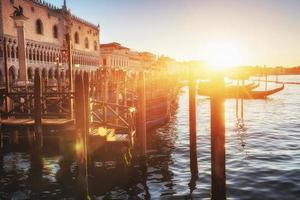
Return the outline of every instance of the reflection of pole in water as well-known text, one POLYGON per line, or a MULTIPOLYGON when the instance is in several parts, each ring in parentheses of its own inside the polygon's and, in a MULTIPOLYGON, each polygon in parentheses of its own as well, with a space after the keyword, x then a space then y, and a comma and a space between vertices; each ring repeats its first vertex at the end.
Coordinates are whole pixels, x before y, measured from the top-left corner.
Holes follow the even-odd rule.
POLYGON ((239 79, 237 79, 237 83, 236 87, 237 85, 236 96, 236 117, 238 120, 239 106, 239 86, 240 88, 239 83, 239 79))
POLYGON ((226 199, 226 186, 225 163, 225 128, 224 111, 225 113, 224 104, 224 77, 218 74, 214 77, 213 84, 215 90, 211 98, 211 158, 212 190, 212 199, 226 199))
MULTIPOLYGON (((241 98, 241 118, 242 122, 244 118, 244 100, 245 99, 241 98)), ((244 91, 245 87, 245 81, 243 78, 242 83, 242 88, 244 91)))
POLYGON ((37 71, 35 72, 34 83, 34 103, 35 109, 34 113, 35 127, 35 141, 36 139, 41 147, 43 145, 42 126, 42 86, 41 77, 39 71, 37 71))
POLYGON ((240 99, 240 92, 242 92, 241 97, 242 95, 243 97, 243 92, 244 94, 246 89, 245 86, 245 80, 243 79, 241 84, 240 86, 240 82, 239 78, 237 81, 236 98, 236 116, 237 124, 242 123, 243 123, 244 115, 244 98, 242 97, 240 99), (239 103, 240 100, 240 105, 239 103))
POLYGON ((265 91, 267 91, 268 79, 267 69, 265 65, 264 67, 265 75, 265 91))
MULTIPOLYGON (((3 133, 1 129, 1 123, 0 126, 0 155, 2 152, 3 147, 4 149, 3 137, 3 133)), ((1 117, 1 116, 0 115, 0 117, 1 117)))
POLYGON ((40 191, 40 187, 43 185, 41 184, 43 177, 43 165, 42 152, 42 148, 40 142, 40 141, 35 138, 30 148, 31 150, 30 157, 31 171, 30 175, 31 174, 30 178, 31 180, 31 184, 33 191, 40 191))
POLYGON ((198 179, 198 168, 196 172, 195 168, 192 168, 191 166, 191 178, 189 184, 188 183, 190 190, 190 194, 191 196, 193 192, 196 188, 196 182, 198 179))
POLYGON ((246 129, 244 123, 242 124, 238 124, 237 126, 237 130, 238 134, 240 137, 240 143, 243 151, 244 150, 245 150, 246 143, 245 142, 244 137, 246 133, 246 129))
POLYGON ((150 195, 148 186, 147 185, 147 165, 141 164, 141 167, 140 167, 142 174, 142 182, 145 192, 144 200, 145 199, 151 199, 151 195, 150 195))
POLYGON ((197 140, 196 119, 196 80, 195 76, 194 71, 191 67, 190 69, 189 86, 189 125, 190 135, 189 139, 190 145, 190 159, 191 179, 191 183, 190 187, 191 191, 194 190, 195 186, 195 181, 196 181, 198 177, 198 173, 197 152, 197 140), (191 187, 193 184, 194 186, 192 187, 191 187))
POLYGON ((4 147, 3 142, 3 133, 1 129, 1 123, 0 125, 0 174, 2 174, 3 166, 3 153, 4 155, 3 150, 4 147))

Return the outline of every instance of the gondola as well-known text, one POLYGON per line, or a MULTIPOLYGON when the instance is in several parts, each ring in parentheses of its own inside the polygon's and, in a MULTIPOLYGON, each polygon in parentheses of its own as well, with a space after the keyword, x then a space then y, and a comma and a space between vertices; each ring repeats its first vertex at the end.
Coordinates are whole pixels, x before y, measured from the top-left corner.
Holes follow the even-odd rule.
MULTIPOLYGON (((252 90, 258 87, 258 84, 254 84, 254 85, 241 88, 236 88, 233 86, 229 86, 225 87, 225 98, 234 98, 253 99, 264 99, 271 95, 276 93, 284 89, 284 84, 280 87, 274 89, 263 91, 254 91, 252 90)), ((199 95, 206 96, 211 96, 213 93, 213 89, 211 88, 207 88, 201 87, 203 88, 199 88, 198 93, 199 95)))
MULTIPOLYGON (((259 87, 259 84, 257 84, 253 82, 254 83, 250 83, 243 86, 231 85, 225 86, 225 90, 226 96, 230 97, 233 96, 233 97, 237 95, 238 94, 248 93, 250 91, 259 87)), ((206 82, 204 83, 200 83, 198 89, 198 94, 204 96, 211 96, 213 93, 213 87, 214 87, 210 82, 206 82)))
MULTIPOLYGON (((269 96, 278 92, 284 89, 284 84, 282 84, 282 86, 271 90, 261 91, 251 91, 244 93, 240 93, 242 94, 238 95, 238 98, 249 99, 265 99, 269 96)), ((236 98, 235 96, 234 98, 236 98)))

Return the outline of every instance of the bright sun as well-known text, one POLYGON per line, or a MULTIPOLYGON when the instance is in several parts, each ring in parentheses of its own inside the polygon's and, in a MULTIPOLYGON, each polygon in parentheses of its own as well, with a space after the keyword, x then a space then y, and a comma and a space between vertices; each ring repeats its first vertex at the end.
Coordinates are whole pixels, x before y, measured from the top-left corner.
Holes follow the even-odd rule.
POLYGON ((239 46, 229 42, 215 42, 208 45, 207 45, 204 59, 205 59, 210 67, 217 69, 231 68, 242 64, 243 58, 242 52, 239 48, 239 46))

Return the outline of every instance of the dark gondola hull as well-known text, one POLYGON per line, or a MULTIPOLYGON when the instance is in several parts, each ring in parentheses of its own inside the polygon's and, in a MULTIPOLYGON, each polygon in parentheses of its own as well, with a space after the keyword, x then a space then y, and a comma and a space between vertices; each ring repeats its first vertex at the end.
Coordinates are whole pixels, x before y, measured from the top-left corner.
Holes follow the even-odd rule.
MULTIPOLYGON (((281 85, 283 86, 271 90, 263 91, 254 91, 252 90, 259 86, 257 85, 253 85, 253 86, 241 89, 236 89, 226 88, 224 92, 226 98, 230 99, 231 98, 253 99, 264 99, 271 95, 276 93, 284 89, 284 85, 281 85)), ((207 96, 211 96, 213 94, 213 90, 203 89, 199 89, 198 92, 199 95, 207 96)))

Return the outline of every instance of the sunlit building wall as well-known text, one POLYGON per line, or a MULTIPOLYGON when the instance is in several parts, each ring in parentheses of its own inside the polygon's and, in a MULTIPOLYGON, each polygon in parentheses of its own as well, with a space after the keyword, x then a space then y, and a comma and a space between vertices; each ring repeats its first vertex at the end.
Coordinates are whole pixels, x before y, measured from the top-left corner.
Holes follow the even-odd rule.
POLYGON ((128 54, 129 48, 125 47, 118 43, 114 42, 115 43, 101 44, 100 47, 100 62, 103 67, 112 68, 128 69, 129 65, 129 58, 128 54))
POLYGON ((28 72, 28 78, 32 79, 36 68, 40 69, 44 76, 53 76, 56 72, 58 62, 62 72, 66 74, 67 69, 66 56, 63 56, 62 50, 66 48, 66 34, 70 33, 72 44, 72 57, 75 70, 93 71, 97 69, 99 65, 99 26, 93 24, 73 15, 67 8, 66 2, 61 8, 52 5, 44 1, 36 0, 1 0, 0 7, 0 72, 1 80, 3 80, 4 70, 4 61, 3 42, 5 37, 7 44, 7 55, 10 80, 17 80, 19 66, 18 57, 18 49, 17 32, 14 21, 11 17, 15 10, 14 6, 23 8, 23 13, 28 19, 25 23, 26 57, 28 72))
POLYGON ((100 62, 103 67, 114 68, 119 68, 134 71, 147 70, 151 69, 155 69, 157 65, 156 55, 152 53, 148 52, 139 52, 123 46, 119 43, 113 42, 114 43, 101 44, 100 47, 100 62))

